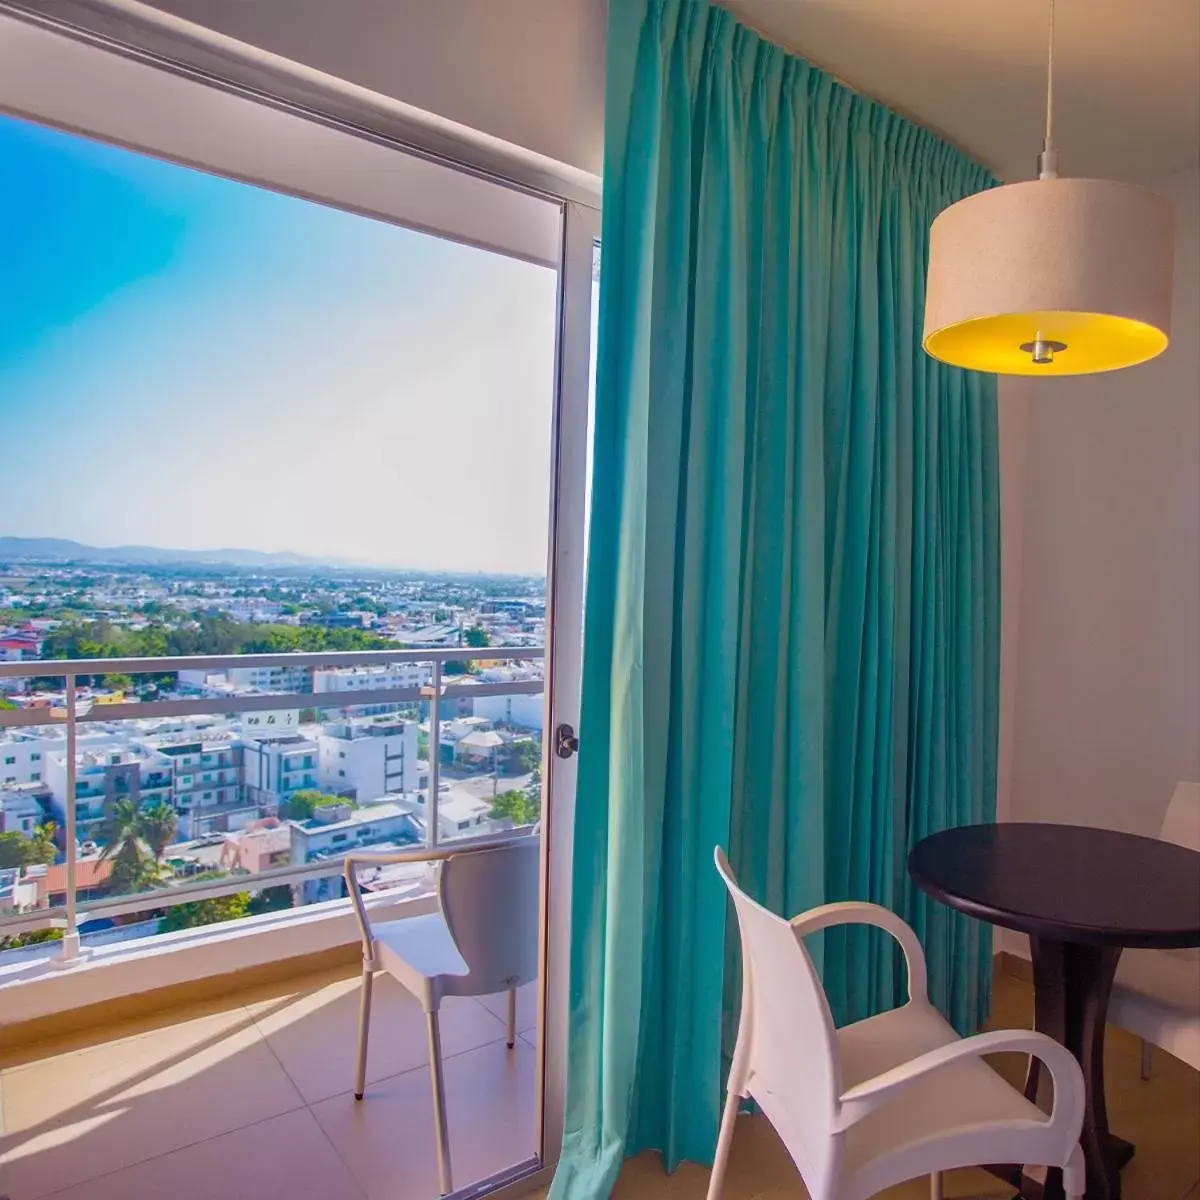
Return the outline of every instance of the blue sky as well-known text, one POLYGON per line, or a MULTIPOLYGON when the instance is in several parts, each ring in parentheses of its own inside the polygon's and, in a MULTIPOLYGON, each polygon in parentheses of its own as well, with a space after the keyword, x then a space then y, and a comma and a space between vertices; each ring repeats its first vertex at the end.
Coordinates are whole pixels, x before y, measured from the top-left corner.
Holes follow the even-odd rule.
POLYGON ((67 537, 98 545, 138 543, 178 548, 242 547, 354 558, 411 567, 540 573, 545 567, 556 284, 554 271, 0 116, 0 228, 5 229, 0 295, 0 534, 67 537))

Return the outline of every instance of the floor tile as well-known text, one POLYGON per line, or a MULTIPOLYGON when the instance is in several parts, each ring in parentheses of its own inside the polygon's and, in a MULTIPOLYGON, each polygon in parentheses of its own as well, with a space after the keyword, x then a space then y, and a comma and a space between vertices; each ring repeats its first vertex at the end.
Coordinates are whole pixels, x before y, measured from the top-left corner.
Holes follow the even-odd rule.
POLYGON ((363 1194, 309 1112, 303 1108, 188 1147, 56 1193, 55 1200, 218 1200, 362 1200, 363 1194))
MULTIPOLYGON (((431 1200, 438 1192, 430 1078, 427 1069, 417 1069, 385 1080, 371 1088, 363 1102, 356 1102, 348 1092, 313 1106, 312 1112, 371 1200, 431 1200)), ((446 1060, 445 1076, 452 1162, 456 1186, 463 1186, 532 1157, 535 1148, 533 1120, 536 1056, 521 1040, 511 1052, 501 1040, 446 1060)))
POLYGON ((245 1012, 237 1009, 228 1013, 195 1019, 181 1024, 54 1057, 9 1070, 4 1075, 5 1136, 0 1141, 0 1183, 15 1199, 42 1195, 300 1107, 301 1098, 245 1012))
MULTIPOLYGON (((315 991, 253 1007, 255 1024, 308 1104, 352 1090, 358 1033, 360 981, 358 976, 331 983, 315 991)), ((428 1063, 426 1020, 419 1002, 390 976, 380 973, 375 979, 368 1051, 368 1084, 428 1063)), ((441 1031, 444 1059, 505 1037, 505 1025, 472 998, 448 998, 441 1008, 441 1031)))
MULTIPOLYGON (((523 986, 517 991, 517 1032, 521 1034, 536 1031, 538 1016, 538 984, 534 982, 523 986)), ((507 1025, 508 1013, 508 1001, 507 992, 477 998, 488 1010, 507 1025)))
POLYGON ((243 1017, 242 1005, 225 996, 175 1007, 77 1030, 38 1041, 24 1042, 10 1047, 5 1044, 4 1029, 0 1026, 0 1070, 9 1070, 70 1052, 124 1040, 151 1032, 173 1028, 204 1017, 236 1013, 239 1020, 243 1017))

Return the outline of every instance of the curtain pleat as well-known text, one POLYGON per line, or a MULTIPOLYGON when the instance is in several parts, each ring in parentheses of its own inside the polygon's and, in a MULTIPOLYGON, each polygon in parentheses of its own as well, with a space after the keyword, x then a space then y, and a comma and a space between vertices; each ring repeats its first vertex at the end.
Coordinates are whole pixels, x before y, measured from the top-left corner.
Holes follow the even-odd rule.
MULTIPOLYGON (((994 380, 934 363, 920 348, 929 224, 943 207, 995 182, 948 144, 756 36, 706 0, 611 0, 602 281, 573 895, 567 1120, 555 1197, 606 1196, 625 1154, 657 1147, 668 1163, 710 1160, 739 997, 739 958, 711 854, 721 843, 749 894, 788 916, 829 900, 873 900, 913 922, 929 953, 931 997, 961 1031, 976 1028, 988 1006, 991 943, 986 929, 919 896, 904 871, 908 848, 928 832, 994 816, 999 664, 999 510, 994 380)), ((861 930, 828 930, 813 948, 838 1022, 864 1018, 904 998, 904 967, 889 939, 861 930)))

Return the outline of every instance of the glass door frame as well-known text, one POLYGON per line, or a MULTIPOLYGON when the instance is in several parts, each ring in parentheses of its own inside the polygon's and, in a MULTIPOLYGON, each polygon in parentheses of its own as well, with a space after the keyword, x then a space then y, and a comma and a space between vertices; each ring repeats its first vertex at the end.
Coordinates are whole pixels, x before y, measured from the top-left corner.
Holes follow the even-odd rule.
MULTIPOLYGON (((546 710, 543 734, 543 871, 538 1016, 536 1125, 539 1166, 533 1171, 515 1164, 501 1175, 469 1184, 456 1195, 519 1194, 547 1182, 560 1152, 565 1108, 572 845, 577 759, 555 754, 555 730, 562 724, 578 730, 580 693, 586 529, 594 251, 600 235, 599 179, 518 150, 507 159, 496 147, 448 137, 444 122, 431 121, 427 131, 407 113, 401 122, 388 115, 386 100, 331 81, 317 88, 301 67, 292 75, 283 59, 265 66, 251 46, 243 59, 226 44, 220 52, 154 25, 143 30, 97 5, 74 0, 52 0, 33 6, 17 0, 0 0, 0 36, 21 26, 103 56, 108 68, 121 61, 145 78, 145 70, 198 87, 197 104, 205 91, 236 97, 340 133, 507 189, 519 221, 519 195, 552 203, 560 210, 560 243, 554 264, 558 271, 558 317, 551 449, 549 555, 547 570, 546 710)), ((40 109, 42 105, 14 103, 0 88, 0 110, 241 180, 387 221, 389 214, 357 200, 340 203, 336 194, 319 194, 233 169, 119 131, 120 114, 96 108, 86 125, 40 109)), ((464 234, 460 240, 502 251, 495 225, 464 234)), ((113 88, 114 110, 131 109, 129 89, 113 88)), ((548 263, 550 256, 525 245, 516 255, 548 263)), ((427 229, 420 221, 400 221, 427 229)))

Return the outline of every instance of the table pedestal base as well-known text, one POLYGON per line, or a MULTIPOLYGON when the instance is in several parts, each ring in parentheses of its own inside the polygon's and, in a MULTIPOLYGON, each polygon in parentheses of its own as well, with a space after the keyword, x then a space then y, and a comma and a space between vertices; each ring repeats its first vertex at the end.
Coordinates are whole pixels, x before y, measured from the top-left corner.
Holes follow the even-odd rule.
MULTIPOLYGON (((1040 1177, 1024 1174, 1022 1166, 1011 1164, 988 1165, 985 1169, 1018 1190, 1013 1200, 1057 1200, 1063 1196, 1060 1171, 1039 1171, 1040 1177)), ((1134 1157, 1135 1148, 1130 1142, 1110 1134, 1112 1151, 1119 1171, 1134 1157)), ((1088 1199, 1094 1194, 1089 1181, 1088 1199)))
MULTIPOLYGON (((1035 990, 1035 1028, 1064 1045, 1081 1064, 1085 1083, 1085 1113, 1080 1139, 1087 1166, 1087 1200, 1121 1200, 1120 1169, 1133 1157, 1133 1145, 1109 1133, 1104 1091, 1103 1054, 1107 1009, 1121 948, 1058 941, 1042 937, 1031 937, 1035 990)), ((1019 1188, 1021 1200, 1063 1200, 1062 1172, 1055 1168, 1040 1173, 1044 1179, 1024 1175, 1019 1166, 1000 1166, 989 1169, 1019 1188)), ((1037 1058, 1031 1058, 1025 1088, 1026 1097, 1048 1110, 1052 1101, 1049 1076, 1037 1058)))

